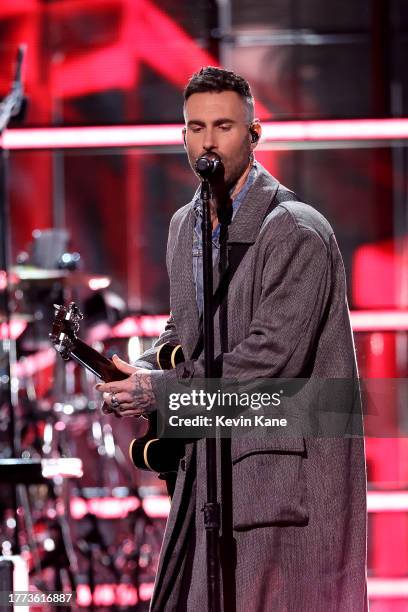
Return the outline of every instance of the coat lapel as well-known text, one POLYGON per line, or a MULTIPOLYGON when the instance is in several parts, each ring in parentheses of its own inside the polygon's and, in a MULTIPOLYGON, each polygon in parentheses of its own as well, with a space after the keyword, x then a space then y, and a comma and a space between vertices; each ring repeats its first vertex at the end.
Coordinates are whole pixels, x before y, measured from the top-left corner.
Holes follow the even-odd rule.
POLYGON ((253 184, 248 191, 233 220, 229 228, 228 237, 228 243, 255 243, 263 222, 274 197, 278 189, 280 183, 273 177, 257 162, 258 170, 258 175, 253 184))

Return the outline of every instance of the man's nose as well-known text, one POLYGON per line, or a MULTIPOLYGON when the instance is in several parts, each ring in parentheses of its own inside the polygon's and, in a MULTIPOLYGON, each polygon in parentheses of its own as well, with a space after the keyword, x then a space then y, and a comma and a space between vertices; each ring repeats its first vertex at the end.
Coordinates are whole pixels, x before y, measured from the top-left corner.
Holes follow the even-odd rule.
POLYGON ((212 150, 216 148, 217 147, 216 138, 215 140, 214 130, 210 129, 205 130, 205 131, 203 143, 203 149, 207 152, 212 150))

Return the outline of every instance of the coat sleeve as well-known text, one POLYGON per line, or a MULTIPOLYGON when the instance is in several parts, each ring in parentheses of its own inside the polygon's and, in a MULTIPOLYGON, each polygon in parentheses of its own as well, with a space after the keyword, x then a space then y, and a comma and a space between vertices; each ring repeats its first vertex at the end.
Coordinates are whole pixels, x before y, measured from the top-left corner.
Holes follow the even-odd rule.
MULTIPOLYGON (((313 355, 319 330, 330 293, 331 264, 329 248, 317 232, 309 228, 296 226, 286 238, 270 248, 263 265, 262 282, 262 291, 253 315, 248 335, 228 353, 217 356, 220 374, 227 379, 235 379, 243 382, 261 378, 271 378, 283 374, 287 377, 301 376, 308 361, 313 355)), ((195 377, 203 378, 204 374, 204 362, 201 358, 195 361, 189 361, 178 365, 175 371, 166 371, 163 376, 170 382, 195 377)), ((158 392, 163 393, 163 381, 159 382, 158 392)), ((229 324, 234 325, 233 319, 229 324)))
POLYGON ((158 369, 157 358, 156 359, 157 352, 157 348, 161 345, 167 342, 175 346, 180 344, 174 322, 172 315, 171 313, 164 330, 158 339, 153 343, 152 347, 144 352, 137 361, 135 361, 132 365, 139 367, 150 369, 158 369))

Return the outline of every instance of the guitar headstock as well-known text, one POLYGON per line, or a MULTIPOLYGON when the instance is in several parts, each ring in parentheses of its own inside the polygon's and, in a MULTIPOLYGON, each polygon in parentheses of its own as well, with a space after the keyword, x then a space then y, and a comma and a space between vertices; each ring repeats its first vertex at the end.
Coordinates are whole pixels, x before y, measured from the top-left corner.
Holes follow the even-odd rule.
POLYGON ((52 342, 55 348, 61 355, 63 359, 68 360, 75 347, 80 326, 80 321, 84 318, 75 302, 70 302, 68 306, 54 304, 55 311, 54 316, 54 320, 51 333, 49 335, 52 342))

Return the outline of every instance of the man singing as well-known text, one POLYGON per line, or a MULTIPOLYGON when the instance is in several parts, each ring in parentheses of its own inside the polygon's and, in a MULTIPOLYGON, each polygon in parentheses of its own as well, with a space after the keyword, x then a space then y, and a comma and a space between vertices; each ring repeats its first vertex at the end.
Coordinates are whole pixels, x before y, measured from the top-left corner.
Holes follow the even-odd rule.
MULTIPOLYGON (((240 381, 278 378, 357 379, 357 371, 348 310, 343 264, 331 226, 314 208, 300 202, 256 161, 253 154, 261 134, 261 126, 254 113, 254 101, 247 81, 232 72, 209 66, 193 75, 184 91, 184 143, 192 170, 198 157, 214 152, 220 158, 225 173, 215 186, 212 204, 214 283, 216 288, 231 253, 240 251, 240 259, 213 319, 216 362, 221 377, 240 381)), ((226 612, 361 612, 367 611, 365 565, 366 553, 366 483, 363 438, 359 437, 270 436, 266 438, 232 438, 228 453, 220 452, 222 526, 220 538, 222 609, 226 612)), ((124 381, 98 385, 110 410, 121 416, 135 416, 155 410, 156 403, 166 384, 179 379, 186 381, 204 376, 203 355, 194 354, 200 334, 203 303, 201 213, 199 190, 190 203, 176 211, 170 224, 167 252, 171 313, 166 329, 154 346, 133 367, 115 357, 115 365, 130 376, 124 381), (156 370, 155 348, 167 341, 182 345, 185 361, 172 370, 156 370)), ((152 612, 204 612, 208 611, 206 579, 206 535, 201 510, 206 500, 205 439, 187 444, 179 467, 151 605, 152 612)))

